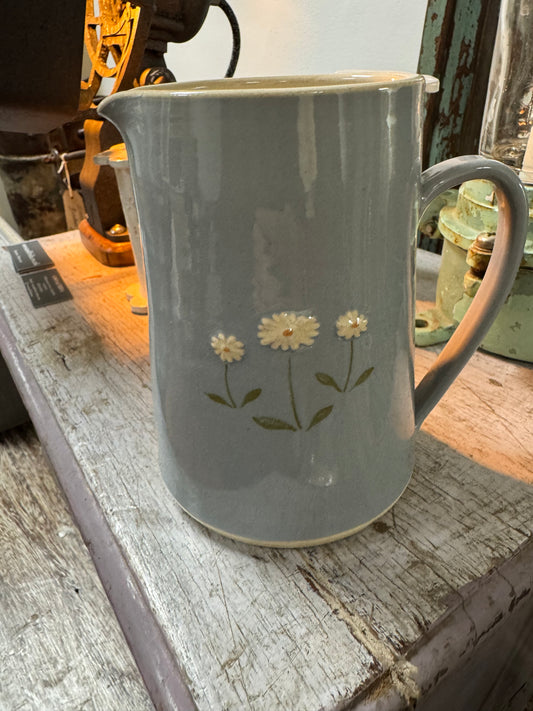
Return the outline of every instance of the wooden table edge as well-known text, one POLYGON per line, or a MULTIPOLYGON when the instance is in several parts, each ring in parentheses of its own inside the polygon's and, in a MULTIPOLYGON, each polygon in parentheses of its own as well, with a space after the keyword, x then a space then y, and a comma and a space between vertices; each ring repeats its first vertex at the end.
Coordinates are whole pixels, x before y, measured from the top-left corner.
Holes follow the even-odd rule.
POLYGON ((44 450, 53 467, 93 561, 151 698, 156 708, 185 711, 196 711, 197 707, 184 680, 178 663, 152 613, 136 577, 129 567, 120 547, 109 526, 57 421, 32 372, 26 365, 22 354, 18 351, 15 340, 4 314, 0 309, 0 349, 33 423, 44 450))
MULTIPOLYGON (((448 608, 425 632, 422 639, 416 642, 407 650, 404 659, 411 669, 406 669, 407 675, 414 673, 414 680, 423 702, 426 695, 438 689, 439 682, 448 675, 460 670, 469 657, 492 633, 500 630, 511 614, 519 613, 526 604, 533 610, 531 588, 524 580, 531 576, 533 568, 533 540, 528 540, 519 549, 515 555, 505 561, 501 568, 495 566, 487 574, 457 590, 450 599, 448 608), (505 615, 501 606, 493 604, 504 595, 501 588, 507 588, 512 592, 505 615), (461 634, 466 626, 471 628, 471 634, 461 634)), ((358 693, 341 711, 406 711, 406 699, 399 694, 397 685, 388 672, 384 672, 358 693)))

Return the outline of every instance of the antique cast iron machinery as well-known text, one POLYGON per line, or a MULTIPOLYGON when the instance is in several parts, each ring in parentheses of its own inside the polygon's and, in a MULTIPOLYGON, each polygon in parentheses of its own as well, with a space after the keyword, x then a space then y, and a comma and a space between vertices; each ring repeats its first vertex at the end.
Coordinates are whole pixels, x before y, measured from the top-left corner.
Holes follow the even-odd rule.
POLYGON ((239 49, 238 24, 226 0, 56 0, 49 3, 35 3, 30 0, 8 0, 3 10, 0 50, 0 63, 6 78, 0 97, 0 173, 21 237, 28 239, 79 227, 83 243, 101 262, 114 266, 133 264, 133 256, 113 169, 109 165, 93 162, 95 156, 122 140, 116 129, 95 114, 102 85, 106 80, 106 94, 124 90, 140 85, 174 81, 173 73, 166 67, 164 56, 169 42, 183 43, 195 36, 202 26, 211 4, 219 6, 229 19, 233 31, 234 49, 228 72, 234 71, 239 49), (84 44, 85 60, 82 66, 84 44))
MULTIPOLYGON (((424 219, 427 228, 434 220, 438 227, 434 234, 443 238, 442 260, 438 279, 435 308, 416 315, 416 341, 418 345, 429 345, 447 340, 466 312, 482 280, 490 258, 498 214, 498 207, 492 185, 483 179, 465 183, 456 191, 450 191, 436 202, 424 219)), ((501 9, 481 133, 480 153, 505 163, 515 170, 525 186, 531 208, 533 201, 533 0, 503 0, 501 9)), ((524 255, 513 289, 482 345, 485 350, 512 358, 533 362, 533 209, 530 210, 530 223, 524 255)))

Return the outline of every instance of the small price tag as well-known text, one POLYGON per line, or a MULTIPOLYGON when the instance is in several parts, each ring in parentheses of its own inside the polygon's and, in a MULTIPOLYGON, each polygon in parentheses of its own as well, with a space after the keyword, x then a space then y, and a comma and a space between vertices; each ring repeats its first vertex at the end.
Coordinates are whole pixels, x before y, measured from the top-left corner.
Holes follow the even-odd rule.
POLYGON ((71 293, 57 270, 54 268, 23 274, 22 279, 35 309, 68 300, 73 298, 71 293))
POLYGON ((54 265, 53 261, 48 255, 38 240, 32 240, 10 245, 5 247, 10 253, 15 271, 21 274, 35 270, 40 270, 54 265))

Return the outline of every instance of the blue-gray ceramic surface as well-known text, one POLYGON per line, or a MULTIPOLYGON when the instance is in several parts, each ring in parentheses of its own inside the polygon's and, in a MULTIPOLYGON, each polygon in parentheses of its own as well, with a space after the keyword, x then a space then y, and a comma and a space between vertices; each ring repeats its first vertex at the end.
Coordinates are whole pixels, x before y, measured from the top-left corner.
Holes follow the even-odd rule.
MULTIPOLYGON (((381 515, 398 499, 412 475, 415 426, 413 369, 414 259, 421 186, 420 157, 420 112, 425 78, 415 75, 365 73, 361 75, 206 82, 201 85, 168 85, 126 92, 104 100, 99 111, 121 129, 128 152, 144 244, 148 288, 153 389, 162 476, 182 507, 199 521, 231 537, 268 545, 307 545, 346 536, 381 515)), ((433 172, 425 198, 476 173, 469 161, 433 172)))

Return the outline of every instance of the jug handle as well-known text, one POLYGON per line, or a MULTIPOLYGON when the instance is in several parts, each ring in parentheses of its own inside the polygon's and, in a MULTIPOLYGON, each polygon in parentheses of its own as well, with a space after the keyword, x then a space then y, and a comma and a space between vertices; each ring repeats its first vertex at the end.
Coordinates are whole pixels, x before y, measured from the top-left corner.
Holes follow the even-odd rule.
POLYGON ((494 247, 487 271, 469 309, 441 353, 416 388, 414 397, 415 409, 415 427, 419 427, 473 354, 492 324, 511 289, 523 255, 529 216, 528 201, 523 185, 513 171, 502 163, 479 156, 463 156, 444 161, 424 171, 422 175, 420 213, 441 193, 467 180, 484 179, 494 183, 498 206, 498 222, 494 247))

